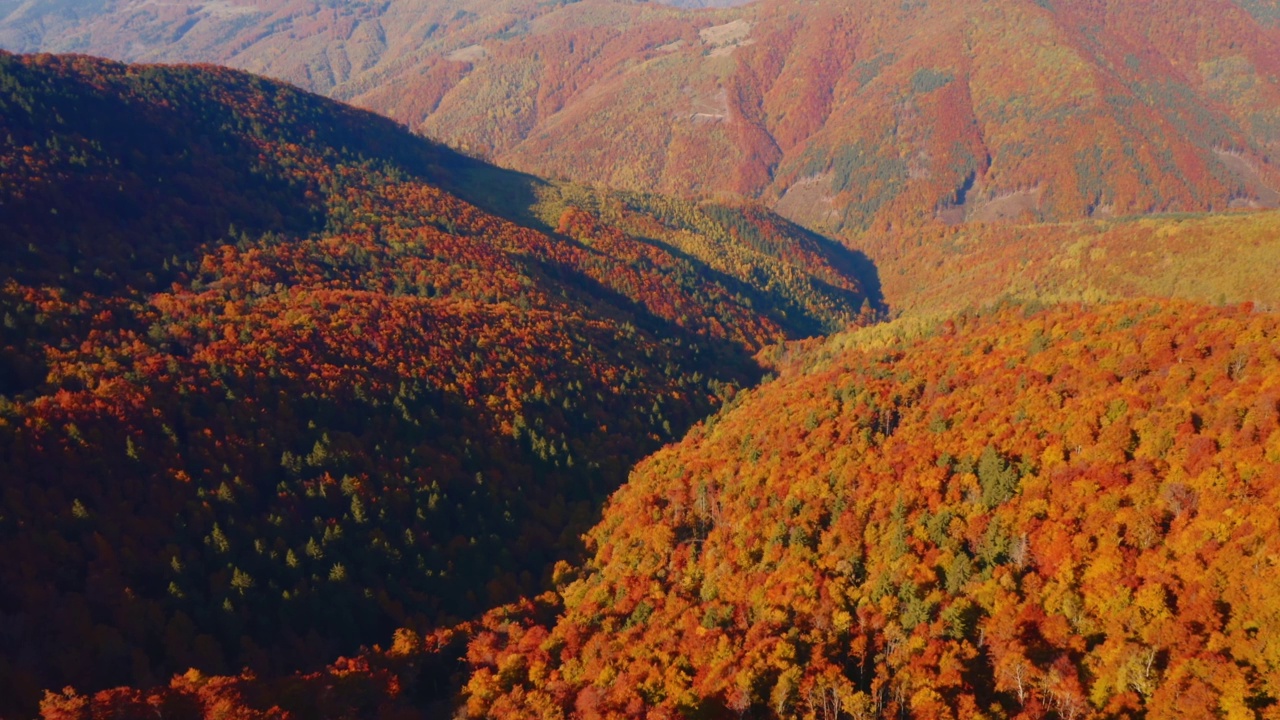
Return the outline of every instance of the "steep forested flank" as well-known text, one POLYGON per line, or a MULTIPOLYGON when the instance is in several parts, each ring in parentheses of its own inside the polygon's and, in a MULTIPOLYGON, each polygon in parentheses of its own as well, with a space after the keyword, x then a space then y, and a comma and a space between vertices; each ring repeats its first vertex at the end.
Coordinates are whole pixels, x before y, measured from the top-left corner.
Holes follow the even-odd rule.
POLYGON ((1280 692, 1280 600, 1274 585, 1280 559, 1280 318, 1246 306, 1218 309, 1181 302, 1070 306, 1039 313, 1019 306, 949 320, 926 339, 869 346, 854 335, 804 359, 640 465, 589 537, 595 558, 544 607, 512 607, 472 641, 465 711, 469 717, 554 717, 1053 718, 1276 717, 1280 692), (563 613, 551 626, 540 620, 560 600, 563 613))
MULTIPOLYGON (((598 504, 641 456, 672 439, 761 372, 749 357, 766 343, 836 329, 868 316, 853 257, 761 210, 615 196, 547 185, 473 162, 410 135, 393 123, 257 77, 206 67, 129 67, 83 57, 0 55, 0 553, 0 712, 34 711, 42 687, 150 686, 193 667, 206 673, 310 670, 404 627, 426 632, 540 588, 552 562, 572 550, 598 504)), ((349 675, 341 666, 297 683, 349 675)), ((204 688, 198 673, 180 681, 204 688)))
POLYGON ((216 61, 279 77, 386 114, 434 138, 536 174, 677 194, 724 192, 763 199, 787 216, 813 227, 858 231, 934 223, 1096 217, 1280 205, 1280 171, 1272 162, 1280 135, 1280 13, 1274 0, 958 0, 765 0, 722 10, 679 10, 655 2, 504 0, 460 0, 318 3, 272 0, 224 5, 195 0, 114 0, 70 11, 63 3, 24 3, 0 15, 0 47, 90 51, 122 58, 216 61))

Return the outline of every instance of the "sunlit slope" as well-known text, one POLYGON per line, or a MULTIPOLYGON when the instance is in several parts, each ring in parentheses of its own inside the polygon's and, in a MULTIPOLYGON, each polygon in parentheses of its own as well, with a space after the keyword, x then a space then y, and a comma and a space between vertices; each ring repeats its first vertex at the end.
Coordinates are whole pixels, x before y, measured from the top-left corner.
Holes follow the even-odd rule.
POLYGON ((1212 304, 1250 302, 1272 309, 1280 307, 1280 288, 1272 279, 1280 265, 1280 215, 1273 212, 1147 218, 1036 225, 988 225, 922 228, 891 235, 864 234, 855 243, 876 261, 886 302, 902 315, 937 317, 966 308, 979 307, 1003 296, 1045 302, 1076 300, 1095 302, 1140 297, 1183 298, 1212 304))
POLYGON ((1274 577, 1277 550, 1275 507, 1280 491, 1280 321, 1249 307, 1217 309, 1180 302, 1143 302, 1037 311, 1015 306, 940 323, 928 337, 861 350, 855 335, 795 366, 640 465, 589 537, 595 554, 578 579, 561 587, 562 614, 547 627, 515 616, 473 640, 468 656, 476 670, 466 690, 471 717, 699 715, 778 717, 893 716, 919 718, 1214 716, 1268 717, 1275 705, 1280 658, 1265 637, 1280 621, 1274 577))
POLYGON ((653 3, 589 0, 564 4, 490 0, 483 4, 410 0, 335 6, 283 2, 249 5, 117 0, 92 10, 33 21, 29 7, 0 24, 9 47, 89 50, 126 58, 213 60, 273 75, 381 111, 436 139, 535 174, 673 194, 724 193, 760 198, 812 228, 857 230, 936 222, 1076 218, 1277 205, 1280 180, 1270 160, 1280 136, 1280 39, 1274 7, 1254 0, 1162 0, 1153 3, 1011 0, 929 3, 766 0, 720 11, 687 11, 653 3))

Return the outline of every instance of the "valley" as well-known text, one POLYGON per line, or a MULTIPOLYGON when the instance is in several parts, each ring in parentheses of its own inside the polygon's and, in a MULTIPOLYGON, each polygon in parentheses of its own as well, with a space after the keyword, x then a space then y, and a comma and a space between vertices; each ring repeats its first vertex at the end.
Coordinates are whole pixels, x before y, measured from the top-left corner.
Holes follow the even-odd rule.
POLYGON ((12 0, 0 3, 0 585, 0 717, 87 720, 126 718, 600 718, 1030 720, 1280 717, 1280 602, 1274 510, 1280 496, 1280 169, 1280 12, 1270 0, 961 0, 952 3, 888 0, 392 0, 340 2, 301 0, 12 0))
POLYGON ((152 683, 194 666, 217 674, 244 667, 275 674, 358 650, 405 626, 433 629, 538 590, 633 463, 762 375, 751 355, 767 344, 870 321, 850 252, 760 210, 617 195, 539 181, 479 163, 410 135, 391 122, 253 76, 206 68, 131 67, 84 58, 22 58, 0 55, 7 141, 3 162, 3 380, 0 545, 16 562, 3 566, 4 697, 31 708, 43 687, 152 683))

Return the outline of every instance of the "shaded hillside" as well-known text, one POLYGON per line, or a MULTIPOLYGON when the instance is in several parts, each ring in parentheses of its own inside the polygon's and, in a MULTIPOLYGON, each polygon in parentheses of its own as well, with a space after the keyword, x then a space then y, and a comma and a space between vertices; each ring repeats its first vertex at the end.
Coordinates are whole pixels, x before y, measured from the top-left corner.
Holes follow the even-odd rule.
POLYGON ((35 706, 41 687, 150 685, 193 666, 211 674, 250 668, 265 676, 320 665, 404 626, 426 631, 540 589, 553 561, 572 553, 602 498, 623 480, 632 462, 670 440, 761 373, 749 356, 767 343, 836 329, 857 320, 865 298, 849 269, 850 254, 761 210, 613 196, 546 184, 479 164, 412 136, 392 122, 259 78, 217 68, 126 66, 84 57, 0 55, 0 525, 0 693, 0 714, 35 706))
POLYGON ((872 717, 961 718, 1273 717, 1279 696, 1280 656, 1268 633, 1280 623, 1274 578, 1279 554, 1274 507, 1280 495, 1280 318, 1247 307, 1216 309, 1179 302, 1131 303, 1041 311, 1015 306, 949 320, 924 339, 861 350, 856 333, 803 361, 639 465, 589 538, 595 554, 578 580, 561 587, 562 613, 548 628, 530 606, 476 636, 467 655, 476 670, 466 690, 470 717, 872 717))
POLYGON ((592 0, 564 4, 506 1, 319 5, 281 1, 245 7, 188 0, 161 6, 140 0, 114 0, 72 19, 33 21, 29 7, 0 23, 0 41, 21 48, 86 49, 128 58, 216 60, 285 78, 390 115, 431 137, 533 173, 677 194, 724 192, 762 199, 810 227, 853 230, 939 222, 1074 218, 1280 205, 1280 175, 1270 162, 1280 134, 1280 32, 1272 5, 1252 0, 1164 0, 1147 4, 1078 0, 929 3, 768 0, 722 11, 683 11, 650 3, 592 0))

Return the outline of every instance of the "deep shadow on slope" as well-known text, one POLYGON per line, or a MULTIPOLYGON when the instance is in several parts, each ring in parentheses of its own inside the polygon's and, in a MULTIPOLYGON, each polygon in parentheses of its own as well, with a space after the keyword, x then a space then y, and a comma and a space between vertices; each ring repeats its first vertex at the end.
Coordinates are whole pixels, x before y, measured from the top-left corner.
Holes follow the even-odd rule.
POLYGON ((788 221, 789 225, 797 232, 812 239, 816 243, 823 247, 835 267, 839 270, 857 278, 872 309, 880 316, 886 316, 890 309, 884 297, 879 270, 874 260, 860 250, 850 248, 804 227, 788 221))
MULTIPOLYGON (((387 637, 402 622, 387 606, 418 614, 418 626, 469 618, 513 593, 540 591, 554 561, 579 552, 579 535, 596 523, 602 501, 625 480, 633 464, 715 409, 718 391, 756 383, 762 373, 743 346, 690 331, 571 266, 520 258, 524 278, 556 301, 541 308, 569 311, 556 327, 569 340, 553 347, 527 335, 501 338, 523 360, 545 359, 578 343, 593 362, 641 378, 623 392, 580 366, 568 369, 563 385, 526 414, 530 427, 560 427, 587 446, 582 465, 570 471, 542 455, 547 436, 482 431, 465 396, 391 377, 380 392, 366 386, 374 372, 352 337, 335 335, 325 316, 305 320, 296 332, 269 322, 296 309, 291 291, 356 293, 352 266, 372 274, 397 272, 390 249, 340 267, 311 247, 320 235, 351 233, 350 208, 333 197, 365 190, 345 173, 376 184, 421 178, 508 219, 526 219, 539 181, 487 165, 412 136, 390 121, 241 73, 212 68, 127 67, 88 58, 0 58, 5 157, 35 158, 5 167, 0 261, 17 290, 1 292, 3 366, 44 358, 49 347, 84 357, 73 373, 25 368, 22 384, 2 387, 0 478, 7 491, 0 517, 0 546, 33 551, 0 572, 0 666, 22 671, 0 674, 0 713, 32 711, 41 686, 154 685, 194 664, 214 673, 250 666, 266 675, 308 669, 387 637), (422 578, 397 541, 408 527, 422 530, 432 568, 456 559, 459 572, 422 578), (82 626, 116 629, 122 608, 148 622, 132 623, 117 641, 79 650, 82 626), (281 282, 243 281, 233 257, 278 257, 281 282), (180 618, 207 640, 171 653, 165 620, 180 618), (312 359, 322 356, 331 370, 357 376, 336 389, 311 384, 312 359), (447 496, 424 518, 413 503, 427 504, 424 478, 446 485, 447 496), (272 343, 283 352, 251 364, 236 352, 272 343), (244 322, 256 304, 285 311, 244 322), (26 296, 56 295, 49 312, 26 296), (50 423, 8 420, 47 411, 50 423), (319 578, 299 598, 295 578, 319 578), (297 545, 324 536, 313 557, 297 545), (113 393, 93 394, 103 378, 115 381, 113 393), (348 485, 368 494, 358 512, 348 485), (403 490, 412 502, 377 504, 403 490), (250 652, 242 637, 267 650, 250 652)), ((514 305, 467 297, 459 301, 520 319, 514 305)), ((494 360, 476 343, 457 367, 470 370, 494 360)), ((430 257, 436 249, 420 243, 411 251, 430 257)))
POLYGON ((325 149, 330 162, 366 163, 374 169, 431 182, 486 210, 516 222, 527 223, 538 179, 492 166, 413 135, 393 121, 291 87, 237 71, 201 66, 127 66, 79 56, 37 56, 34 68, 19 56, 0 52, 0 108, 3 112, 1 149, 22 156, 26 147, 52 158, 47 164, 0 172, 0 265, 9 277, 98 292, 165 287, 172 276, 155 274, 170 259, 188 259, 201 244, 270 232, 305 234, 323 229, 328 222, 321 187, 296 173, 287 173, 260 158, 262 142, 289 142, 325 149), (18 184, 15 174, 43 174, 43 182, 18 184), (62 74, 58 87, 41 87, 50 71, 62 74), (269 108, 256 107, 260 94, 269 98, 269 108))
MULTIPOLYGON (((761 293, 743 280, 710 267, 706 262, 659 239, 640 236, 632 236, 635 240, 651 245, 691 265, 701 278, 719 285, 739 297, 752 298, 755 302, 753 307, 788 330, 788 339, 800 339, 819 336, 838 329, 824 327, 821 319, 812 316, 801 306, 780 292, 761 293)), ((854 293, 814 278, 812 283, 829 297, 840 298, 856 303, 858 299, 854 293)), ((861 276, 855 276, 862 282, 861 276)))
MULTIPOLYGON (((306 196, 310 189, 259 163, 257 150, 225 106, 208 102, 202 116, 181 96, 211 91, 212 75, 171 69, 148 78, 151 69, 138 69, 138 85, 152 84, 161 96, 172 99, 173 107, 162 110, 124 89, 116 78, 74 73, 73 67, 92 68, 95 62, 72 57, 49 57, 39 70, 23 63, 19 57, 0 53, 0 106, 6 155, 45 154, 48 163, 8 169, 0 186, 0 265, 8 277, 21 281, 56 284, 67 289, 107 293, 130 287, 140 290, 166 286, 173 277, 167 261, 188 259, 202 243, 225 240, 231 227, 253 234, 274 231, 306 233, 323 227, 323 206, 306 196), (64 79, 57 87, 43 86, 49 72, 61 72, 64 79), (191 84, 175 82, 185 76, 191 84)), ((226 73, 221 81, 248 82, 245 77, 226 73)))

